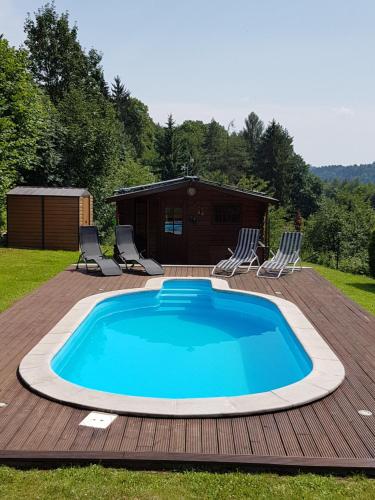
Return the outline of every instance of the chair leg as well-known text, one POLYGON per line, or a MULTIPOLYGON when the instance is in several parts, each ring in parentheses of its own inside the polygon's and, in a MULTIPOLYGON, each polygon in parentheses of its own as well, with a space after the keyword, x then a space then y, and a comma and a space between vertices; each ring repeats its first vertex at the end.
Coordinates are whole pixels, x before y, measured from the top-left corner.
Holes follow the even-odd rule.
POLYGON ((263 273, 263 264, 259 266, 257 272, 256 276, 258 277, 262 277, 260 275, 262 270, 263 273))
POLYGON ((75 270, 78 270, 78 267, 81 261, 82 253, 80 253, 76 264, 75 270))
POLYGON ((214 276, 215 275, 215 271, 217 266, 216 264, 211 272, 211 276, 214 276))
POLYGON ((220 274, 216 272, 216 267, 217 269, 218 265, 215 265, 211 273, 212 276, 223 276, 223 274, 220 274))
POLYGON ((257 260, 257 264, 259 268, 260 264, 258 256, 255 256, 249 263, 249 265, 246 271, 244 272, 246 273, 250 272, 252 266, 255 260, 256 262, 257 260))

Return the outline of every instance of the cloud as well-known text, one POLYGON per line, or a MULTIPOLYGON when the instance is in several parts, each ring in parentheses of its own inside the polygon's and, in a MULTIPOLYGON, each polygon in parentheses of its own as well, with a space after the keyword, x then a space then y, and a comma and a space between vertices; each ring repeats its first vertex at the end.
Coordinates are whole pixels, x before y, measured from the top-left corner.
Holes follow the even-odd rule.
POLYGON ((354 116, 355 112, 352 108, 341 106, 342 107, 334 108, 333 110, 335 114, 342 116, 354 116))

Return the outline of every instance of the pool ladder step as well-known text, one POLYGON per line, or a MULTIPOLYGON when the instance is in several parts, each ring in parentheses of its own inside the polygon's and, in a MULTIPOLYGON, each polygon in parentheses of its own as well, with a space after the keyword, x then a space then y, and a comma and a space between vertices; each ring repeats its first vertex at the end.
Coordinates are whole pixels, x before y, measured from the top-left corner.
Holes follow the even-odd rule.
POLYGON ((168 292, 162 291, 159 295, 160 306, 160 310, 167 311, 181 311, 186 310, 186 307, 197 307, 201 308, 210 303, 211 299, 207 293, 198 293, 194 290, 179 290, 175 292, 172 290, 168 290, 168 292))

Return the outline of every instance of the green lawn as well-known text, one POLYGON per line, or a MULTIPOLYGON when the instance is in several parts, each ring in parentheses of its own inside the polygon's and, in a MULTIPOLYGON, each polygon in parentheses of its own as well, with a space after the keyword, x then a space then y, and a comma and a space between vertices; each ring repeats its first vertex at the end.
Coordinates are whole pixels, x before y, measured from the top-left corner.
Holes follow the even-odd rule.
POLYGON ((10 306, 13 302, 31 291, 77 260, 77 253, 64 251, 32 250, 28 250, 0 248, 0 312, 10 306))
POLYGON ((375 279, 365 276, 346 273, 318 265, 313 264, 314 269, 318 272, 325 278, 331 282, 346 295, 359 304, 365 309, 375 315, 375 279))
POLYGON ((141 472, 111 469, 105 469, 99 466, 91 466, 83 468, 66 468, 49 471, 16 471, 7 467, 0 468, 0 497, 8 500, 17 499, 77 499, 86 498, 91 499, 208 499, 243 499, 247 498, 262 499, 318 499, 355 498, 363 500, 375 498, 375 481, 358 476, 350 477, 344 480, 339 478, 309 474, 302 474, 295 476, 281 476, 274 474, 260 474, 234 473, 219 474, 202 472, 173 472, 163 473, 141 472))

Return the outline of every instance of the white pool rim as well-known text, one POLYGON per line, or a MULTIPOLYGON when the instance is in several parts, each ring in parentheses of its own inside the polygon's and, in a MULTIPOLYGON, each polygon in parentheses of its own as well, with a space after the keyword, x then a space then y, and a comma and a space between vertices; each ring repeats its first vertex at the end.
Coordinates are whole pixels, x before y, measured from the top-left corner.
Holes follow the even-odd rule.
POLYGON ((227 280, 216 278, 159 277, 149 279, 144 288, 138 288, 106 292, 86 297, 75 304, 70 310, 38 343, 22 360, 19 367, 19 374, 27 386, 35 392, 61 403, 66 403, 78 407, 124 414, 185 417, 190 416, 215 416, 252 414, 276 411, 296 407, 319 399, 334 391, 345 379, 345 370, 343 365, 329 346, 296 305, 284 299, 270 295, 230 288, 227 280), (297 338, 312 361, 312 370, 307 376, 292 384, 270 391, 240 396, 176 399, 139 397, 115 394, 86 388, 67 381, 56 374, 51 367, 51 361, 97 304, 111 297, 160 289, 166 280, 210 280, 213 288, 228 293, 237 293, 261 297, 275 304, 291 328, 297 338))

